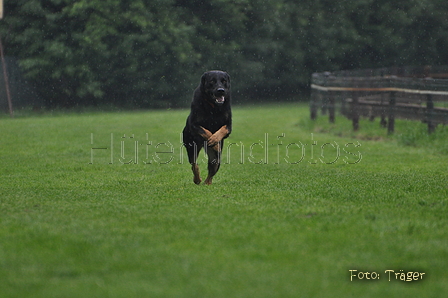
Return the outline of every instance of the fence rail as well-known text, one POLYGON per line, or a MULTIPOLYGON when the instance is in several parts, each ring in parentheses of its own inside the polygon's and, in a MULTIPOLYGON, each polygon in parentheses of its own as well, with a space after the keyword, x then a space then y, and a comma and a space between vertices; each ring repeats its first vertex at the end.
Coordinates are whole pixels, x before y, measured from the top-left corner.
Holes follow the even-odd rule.
POLYGON ((359 130, 359 117, 368 117, 372 121, 377 117, 381 118, 380 124, 388 129, 388 133, 393 133, 394 129, 395 118, 421 121, 428 124, 428 132, 432 133, 438 124, 448 124, 448 66, 431 67, 426 65, 425 67, 401 67, 347 71, 316 73, 312 75, 312 89, 310 107, 311 119, 316 119, 319 108, 325 115, 328 111, 330 123, 335 121, 335 113, 338 109, 341 114, 352 120, 354 130, 359 130))

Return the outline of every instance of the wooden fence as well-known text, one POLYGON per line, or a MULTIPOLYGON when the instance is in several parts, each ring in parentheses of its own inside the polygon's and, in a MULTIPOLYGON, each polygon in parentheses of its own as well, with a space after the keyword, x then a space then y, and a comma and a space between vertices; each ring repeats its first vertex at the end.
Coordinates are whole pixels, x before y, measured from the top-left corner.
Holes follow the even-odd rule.
POLYGON ((380 123, 383 127, 387 127, 389 133, 394 133, 395 118, 421 121, 428 124, 428 132, 432 133, 438 124, 448 124, 448 67, 413 67, 370 69, 366 70, 314 73, 312 77, 312 89, 310 107, 311 119, 316 120, 319 108, 325 114, 329 113, 329 122, 335 122, 335 111, 339 110, 341 114, 352 120, 354 130, 359 130, 359 117, 368 117, 372 122, 377 116, 381 119, 380 123))

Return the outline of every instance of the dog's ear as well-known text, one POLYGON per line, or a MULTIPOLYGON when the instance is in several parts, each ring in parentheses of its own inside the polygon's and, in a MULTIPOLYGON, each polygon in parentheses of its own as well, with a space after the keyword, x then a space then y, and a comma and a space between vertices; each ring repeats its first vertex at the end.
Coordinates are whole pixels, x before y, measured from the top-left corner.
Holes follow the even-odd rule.
POLYGON ((230 75, 226 72, 224 72, 226 81, 227 81, 227 86, 230 90, 231 83, 231 80, 230 75))
POLYGON ((206 72, 204 73, 203 74, 201 78, 201 86, 205 86, 207 78, 208 73, 206 72))
POLYGON ((207 77, 207 73, 206 72, 204 73, 203 74, 201 78, 200 87, 201 92, 205 92, 205 86, 207 77))

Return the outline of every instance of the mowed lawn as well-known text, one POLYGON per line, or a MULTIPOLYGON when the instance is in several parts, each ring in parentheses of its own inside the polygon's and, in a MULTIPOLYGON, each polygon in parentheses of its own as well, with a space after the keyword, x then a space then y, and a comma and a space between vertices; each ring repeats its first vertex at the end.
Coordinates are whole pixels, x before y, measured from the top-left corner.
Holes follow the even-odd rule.
MULTIPOLYGON (((54 114, 0 119, 0 297, 326 297, 445 297, 448 293, 448 156, 444 140, 438 140, 436 135, 418 143, 414 131, 424 131, 424 124, 397 120, 395 136, 389 138, 377 122, 362 121, 360 133, 351 133, 349 120, 338 117, 334 126, 321 116, 315 123, 310 121, 307 104, 291 104, 234 107, 234 130, 225 143, 221 169, 210 186, 195 184, 179 138, 189 110, 54 114)), ((202 155, 200 161, 202 175, 207 175, 202 155)))

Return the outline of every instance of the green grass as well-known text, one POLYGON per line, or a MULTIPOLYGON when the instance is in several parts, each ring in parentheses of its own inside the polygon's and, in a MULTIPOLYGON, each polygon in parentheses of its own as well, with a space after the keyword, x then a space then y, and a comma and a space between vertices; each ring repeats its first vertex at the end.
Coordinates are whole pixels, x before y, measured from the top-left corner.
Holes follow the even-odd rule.
POLYGON ((301 122, 301 125, 317 132, 323 132, 342 137, 348 137, 363 140, 386 140, 393 141, 402 146, 407 146, 425 148, 425 151, 429 151, 436 153, 448 154, 448 127, 443 125, 438 125, 434 133, 428 135, 428 129, 427 124, 416 121, 412 121, 396 120, 395 129, 395 133, 389 136, 386 128, 380 128, 378 117, 375 121, 362 120, 358 131, 354 132, 352 128, 352 122, 340 116, 333 125, 328 122, 328 116, 319 116, 316 122, 306 120, 301 122))
MULTIPOLYGON (((446 128, 439 128, 435 135, 426 138, 419 123, 397 121, 397 133, 391 137, 375 122, 362 121, 360 132, 351 133, 350 122, 340 116, 332 126, 322 117, 311 123, 306 105, 234 107, 234 131, 226 142, 222 166, 211 186, 193 184, 191 171, 180 143, 180 135, 188 110, 43 115, 0 119, 1 136, 0 141, 0 297, 324 297, 440 297, 448 293, 448 206, 446 128), (385 270, 425 272, 423 280, 414 282, 388 281, 385 270), (380 273, 380 280, 350 281, 350 269, 380 273), (134 153, 137 140, 138 160, 134 153)), ((201 162, 202 174, 207 171, 201 162)))

